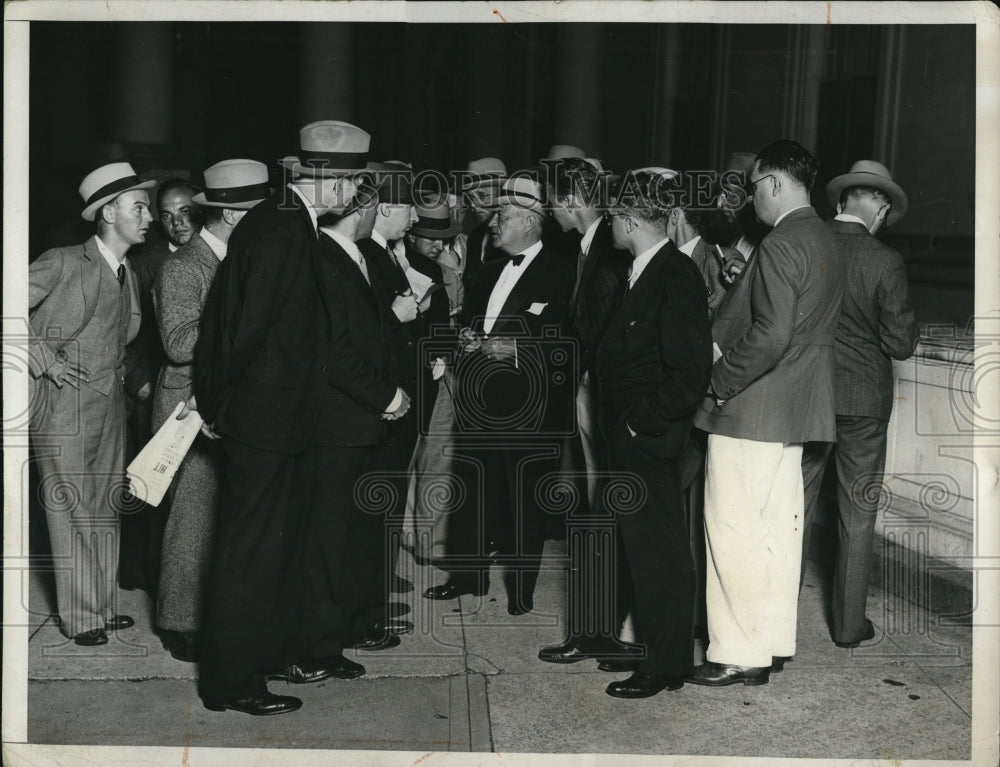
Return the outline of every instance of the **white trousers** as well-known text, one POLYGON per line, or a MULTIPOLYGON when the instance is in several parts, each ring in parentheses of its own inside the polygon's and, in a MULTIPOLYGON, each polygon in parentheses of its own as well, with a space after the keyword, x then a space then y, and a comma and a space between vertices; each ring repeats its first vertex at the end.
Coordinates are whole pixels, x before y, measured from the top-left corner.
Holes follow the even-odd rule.
POLYGON ((792 656, 795 652, 798 592, 802 547, 804 505, 801 463, 802 445, 762 442, 709 434, 705 473, 706 599, 709 639, 707 658, 713 662, 752 667, 770 667, 773 656, 792 656))

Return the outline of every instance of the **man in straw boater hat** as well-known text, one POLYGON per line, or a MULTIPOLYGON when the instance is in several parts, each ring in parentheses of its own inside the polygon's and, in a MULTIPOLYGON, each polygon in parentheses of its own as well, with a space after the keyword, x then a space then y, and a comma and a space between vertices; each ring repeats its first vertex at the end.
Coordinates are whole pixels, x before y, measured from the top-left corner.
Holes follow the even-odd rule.
POLYGON ((497 257, 503 257, 502 253, 492 246, 489 223, 496 211, 496 199, 502 185, 507 178, 507 169, 502 160, 494 157, 485 157, 470 161, 461 177, 458 189, 468 207, 474 226, 467 234, 465 263, 463 267, 463 285, 466 293, 472 283, 479 268, 482 264, 497 257))
MULTIPOLYGON (((246 214, 229 239, 227 256, 219 268, 205 307, 195 358, 195 390, 199 412, 222 439, 224 467, 216 535, 205 596, 200 691, 205 706, 212 710, 230 709, 256 715, 285 713, 301 707, 299 698, 268 693, 267 677, 303 684, 330 677, 352 678, 365 670, 329 647, 305 647, 303 626, 325 618, 332 605, 308 603, 309 567, 316 565, 303 553, 317 525, 318 473, 315 456, 324 399, 334 372, 332 327, 324 288, 322 255, 317 218, 328 211, 344 214, 357 190, 356 175, 365 169, 370 138, 366 132, 346 122, 323 120, 300 129, 300 156, 281 161, 294 178, 246 214)), ((408 407, 408 396, 397 388, 392 404, 394 418, 408 407)), ((328 566, 336 572, 341 562, 331 561, 328 566)))
POLYGON ((456 448, 458 479, 465 484, 464 502, 450 514, 446 556, 439 564, 449 575, 446 583, 429 588, 423 596, 444 601, 465 594, 482 595, 488 592, 491 552, 498 551, 506 567, 507 612, 516 616, 531 611, 544 543, 543 477, 555 477, 560 447, 567 430, 574 379, 570 344, 563 337, 574 276, 570 268, 543 248, 541 234, 545 215, 542 185, 523 174, 509 178, 501 188, 500 208, 491 221, 492 243, 509 257, 484 263, 465 297, 455 374, 456 448))
POLYGON ((836 443, 806 444, 803 461, 806 506, 803 561, 808 553, 809 535, 824 471, 831 448, 835 454, 838 490, 838 545, 832 594, 832 638, 838 647, 851 648, 875 637, 874 625, 866 617, 868 586, 873 559, 873 542, 879 492, 886 458, 887 428, 893 405, 892 361, 910 358, 920 335, 908 294, 908 283, 902 256, 874 236, 885 226, 894 224, 904 216, 908 207, 907 196, 884 165, 870 159, 855 162, 848 173, 832 178, 826 189, 828 200, 838 213, 830 224, 845 273, 845 299, 836 330, 835 357, 836 443))
POLYGON ((712 324, 716 360, 712 368, 711 387, 695 416, 695 425, 708 433, 705 473, 706 601, 709 640, 707 662, 695 668, 689 682, 711 686, 767 684, 772 667, 779 668, 795 651, 804 508, 802 481, 802 444, 813 441, 833 441, 836 432, 834 400, 834 336, 843 298, 842 270, 833 235, 808 202, 818 165, 815 156, 797 142, 781 139, 762 150, 753 162, 748 187, 758 219, 773 228, 728 293, 712 324))
POLYGON ((114 614, 117 581, 119 514, 127 488, 124 461, 125 422, 124 365, 125 345, 139 333, 140 317, 138 286, 125 258, 129 248, 143 242, 152 221, 147 190, 154 182, 141 180, 128 162, 115 162, 98 167, 84 178, 78 190, 84 201, 83 220, 96 223, 96 233, 83 244, 45 251, 29 267, 31 434, 40 476, 40 494, 45 511, 55 568, 56 595, 60 629, 78 645, 91 646, 108 643, 107 633, 134 625, 132 617, 114 614))
MULTIPOLYGON (((204 170, 205 190, 193 196, 193 203, 204 210, 204 226, 165 259, 152 286, 155 317, 165 355, 153 399, 152 429, 158 430, 180 402, 186 405, 177 418, 181 419, 198 406, 194 394, 194 359, 201 317, 216 272, 227 253, 228 242, 237 224, 249 210, 269 196, 267 165, 248 159, 230 159, 218 163, 204 170)), ((222 447, 205 426, 179 468, 164 505, 167 511, 156 605, 156 623, 164 646, 179 661, 197 661, 202 599, 220 491, 222 447)))
POLYGON ((625 551, 631 584, 636 634, 645 649, 644 658, 618 658, 619 665, 601 665, 602 670, 633 671, 631 678, 609 684, 606 694, 623 698, 641 698, 680 688, 692 668, 694 575, 679 472, 695 409, 706 391, 711 367, 711 339, 705 287, 698 269, 668 238, 669 213, 680 201, 675 170, 651 167, 627 172, 609 210, 614 245, 630 252, 632 259, 623 297, 597 347, 595 369, 600 387, 603 425, 607 443, 607 467, 612 481, 624 473, 636 474, 641 487, 634 505, 607 498, 625 551))

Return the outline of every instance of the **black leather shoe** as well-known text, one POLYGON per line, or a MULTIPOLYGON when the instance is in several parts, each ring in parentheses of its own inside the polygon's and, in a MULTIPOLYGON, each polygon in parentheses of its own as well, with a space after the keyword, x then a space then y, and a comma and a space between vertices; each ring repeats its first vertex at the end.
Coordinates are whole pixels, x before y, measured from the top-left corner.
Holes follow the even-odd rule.
POLYGON ((834 641, 834 643, 837 647, 845 649, 852 649, 857 647, 863 642, 871 640, 875 637, 875 629, 873 624, 870 620, 866 619, 866 629, 864 635, 857 640, 849 642, 840 642, 834 641))
POLYGON ((665 689, 669 691, 681 689, 684 684, 684 680, 680 678, 635 672, 628 679, 610 683, 606 689, 606 693, 611 696, 621 698, 633 699, 650 697, 665 689))
POLYGON ((330 672, 332 677, 340 679, 352 679, 357 678, 365 674, 366 670, 364 666, 348 659, 342 655, 323 664, 330 672))
POLYGON ((206 709, 214 711, 224 711, 228 709, 256 716, 274 715, 293 712, 301 707, 302 701, 296 697, 275 695, 268 692, 258 696, 239 698, 203 698, 203 704, 206 709))
POLYGON ((302 665, 294 664, 287 667, 281 672, 269 674, 265 677, 269 680, 274 680, 283 681, 294 684, 305 684, 317 682, 331 677, 333 673, 328 669, 304 664, 302 665))
POLYGON ((414 589, 413 583, 407 579, 397 575, 395 575, 390 585, 390 589, 392 593, 402 594, 412 592, 414 589))
POLYGON ((565 664, 578 662, 584 660, 596 658, 597 654, 591 653, 584 650, 573 640, 568 640, 559 645, 543 647, 538 653, 539 660, 552 663, 560 663, 565 664))
POLYGON ((423 594, 424 598, 435 600, 449 600, 465 594, 476 596, 481 596, 488 593, 488 582, 481 585, 473 582, 450 580, 444 584, 428 588, 423 594))
POLYGON ((601 671, 614 673, 633 672, 637 670, 638 660, 623 658, 603 658, 598 664, 598 669, 601 671))
POLYGON ((390 649, 397 646, 401 643, 399 635, 413 631, 413 624, 409 621, 391 621, 387 624, 377 622, 371 625, 367 631, 359 641, 352 646, 356 649, 374 651, 390 649))
POLYGON ((105 622, 105 631, 116 631, 131 628, 135 623, 132 617, 125 615, 117 615, 105 622))
POLYGON ((94 646, 107 644, 108 640, 106 630, 98 628, 74 636, 74 643, 81 646, 94 646))
POLYGON ((708 662, 696 667, 691 675, 685 680, 691 683, 708 686, 726 686, 742 682, 746 686, 764 685, 769 681, 770 667, 745 667, 736 665, 708 662))
POLYGON ((771 668, 772 672, 779 672, 783 670, 786 662, 792 660, 792 656, 772 656, 772 663, 771 668))
POLYGON ((173 658, 185 662, 197 662, 200 654, 200 642, 197 632, 161 631, 160 636, 162 647, 169 652, 173 658))

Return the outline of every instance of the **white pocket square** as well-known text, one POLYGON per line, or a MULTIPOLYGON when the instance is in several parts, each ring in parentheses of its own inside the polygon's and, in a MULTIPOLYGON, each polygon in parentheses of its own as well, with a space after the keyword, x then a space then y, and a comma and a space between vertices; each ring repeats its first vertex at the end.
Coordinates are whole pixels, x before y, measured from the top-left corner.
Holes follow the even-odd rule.
POLYGON ((541 314, 544 310, 548 303, 543 303, 535 302, 528 308, 528 312, 537 316, 541 314))

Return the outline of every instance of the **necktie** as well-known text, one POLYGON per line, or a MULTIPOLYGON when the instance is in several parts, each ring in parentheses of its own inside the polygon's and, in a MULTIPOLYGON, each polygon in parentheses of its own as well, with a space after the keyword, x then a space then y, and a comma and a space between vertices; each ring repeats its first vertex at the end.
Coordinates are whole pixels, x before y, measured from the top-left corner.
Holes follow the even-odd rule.
POLYGON ((521 253, 511 257, 510 260, 515 267, 519 267, 525 258, 525 254, 521 253))
POLYGON ((123 264, 119 264, 117 271, 117 278, 119 282, 120 286, 123 286, 125 281, 125 268, 123 264))
POLYGON ((571 299, 571 304, 575 303, 577 295, 579 291, 583 273, 585 261, 587 254, 582 249, 578 255, 576 274, 576 278, 571 299))
POLYGON ((359 257, 356 262, 364 277, 366 281, 370 285, 371 283, 365 259, 363 255, 359 253, 359 257))

